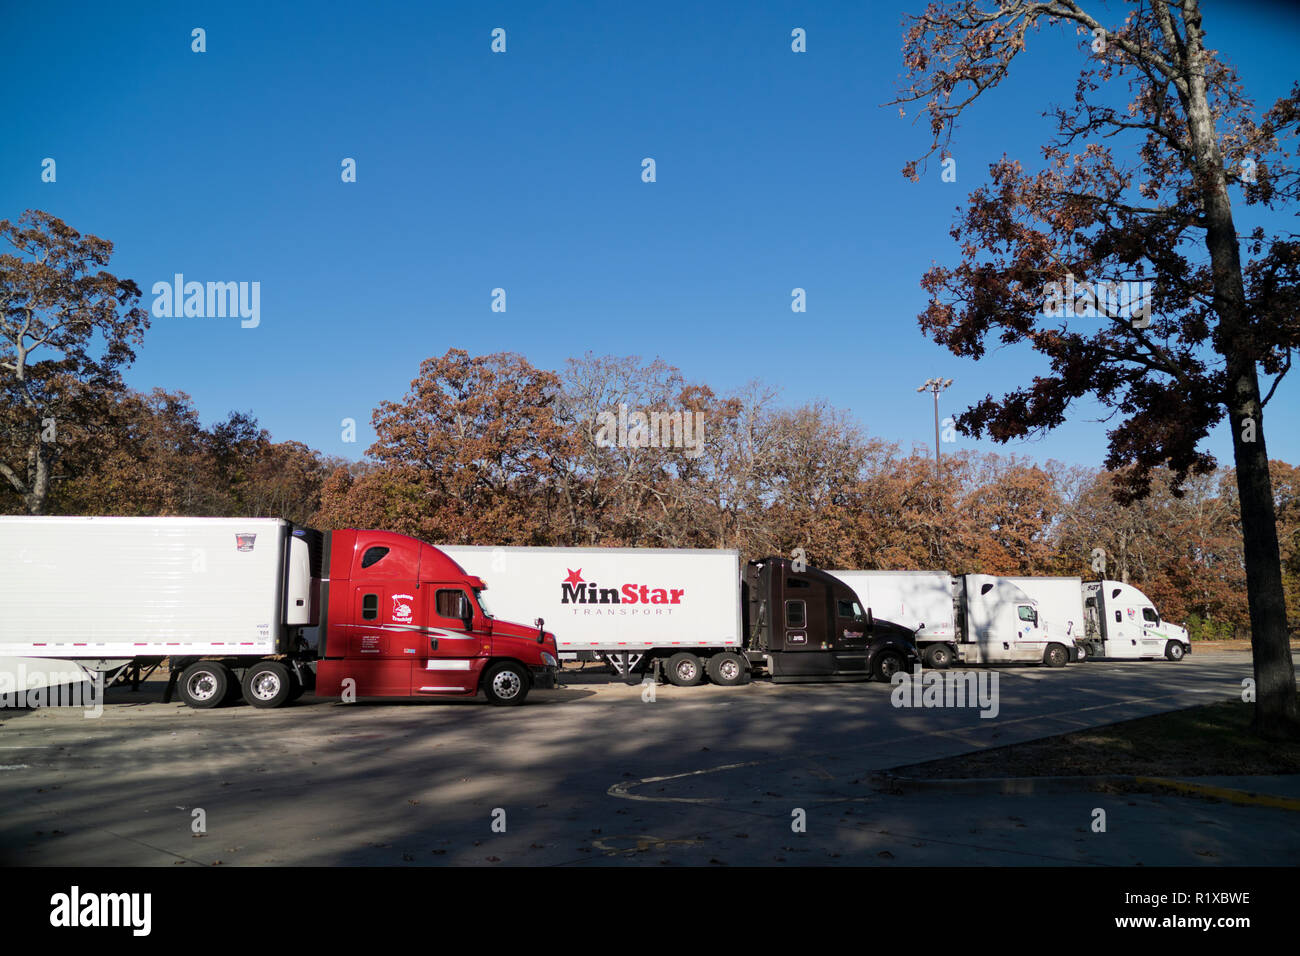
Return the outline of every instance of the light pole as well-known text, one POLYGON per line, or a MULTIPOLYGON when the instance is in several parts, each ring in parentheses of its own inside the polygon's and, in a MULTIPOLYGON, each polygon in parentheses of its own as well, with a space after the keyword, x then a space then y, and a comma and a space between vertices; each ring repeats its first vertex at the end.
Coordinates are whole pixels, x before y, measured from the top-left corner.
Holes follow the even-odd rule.
POLYGON ((936 458, 936 480, 940 479, 940 439, 938 399, 940 392, 946 389, 953 384, 953 379, 929 378, 915 390, 920 393, 928 390, 932 392, 934 399, 936 458))

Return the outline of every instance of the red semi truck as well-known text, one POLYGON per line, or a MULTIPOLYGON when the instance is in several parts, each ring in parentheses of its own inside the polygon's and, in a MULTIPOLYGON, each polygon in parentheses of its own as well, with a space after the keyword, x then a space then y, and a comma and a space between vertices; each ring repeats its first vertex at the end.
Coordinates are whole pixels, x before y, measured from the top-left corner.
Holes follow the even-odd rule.
POLYGON ((538 619, 533 627, 492 618, 482 581, 435 547, 405 535, 375 530, 314 531, 277 519, 63 517, 0 517, 0 658, 22 662, 29 673, 44 662, 71 661, 86 671, 111 677, 134 665, 153 665, 167 658, 181 698, 195 708, 215 707, 240 693, 253 707, 278 707, 314 686, 317 695, 343 698, 470 697, 482 691, 492 704, 521 704, 531 688, 554 687, 558 665, 555 640, 538 619), (318 636, 314 649, 307 637, 313 628, 318 636))

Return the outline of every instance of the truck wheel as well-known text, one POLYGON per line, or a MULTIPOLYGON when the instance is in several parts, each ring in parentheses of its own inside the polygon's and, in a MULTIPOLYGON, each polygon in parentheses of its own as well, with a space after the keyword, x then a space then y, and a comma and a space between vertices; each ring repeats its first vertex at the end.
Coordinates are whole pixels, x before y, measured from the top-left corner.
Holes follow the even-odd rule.
POLYGON ((905 663, 902 656, 892 651, 884 651, 875 658, 872 665, 872 677, 879 682, 889 683, 894 675, 904 668, 905 663))
POLYGON ((225 665, 218 662, 199 661, 186 668, 179 681, 179 689, 181 698, 188 706, 201 709, 210 709, 221 705, 227 698, 231 676, 225 665))
POLYGON ((243 692, 245 700, 254 707, 266 709, 278 707, 289 701, 292 690, 292 680, 287 667, 278 661, 261 661, 246 669, 243 681, 243 692))
POLYGON ((744 683, 747 672, 747 665, 743 658, 733 652, 723 652, 709 657, 706 662, 706 671, 709 678, 713 683, 722 686, 736 686, 744 683))
POLYGON ((489 702, 494 705, 507 706, 523 704, 529 690, 529 677, 520 665, 510 662, 501 662, 488 669, 482 680, 482 687, 489 702))
POLYGON ((1057 668, 1066 666, 1068 662, 1068 651, 1063 645, 1057 644, 1050 644, 1045 651, 1043 661, 1047 666, 1057 668))
POLYGON ((953 656, 951 648, 944 644, 932 644, 925 651, 924 663, 926 667, 934 669, 946 669, 951 665, 953 656))
POLYGON ((704 669, 698 657, 690 652, 679 652, 669 658, 665 672, 666 676, 670 683, 676 686, 686 687, 698 685, 704 677, 704 669))
POLYGON ((1185 656, 1185 650, 1182 644, 1176 641, 1169 641, 1166 646, 1165 651, 1166 658, 1171 661, 1179 661, 1185 656))

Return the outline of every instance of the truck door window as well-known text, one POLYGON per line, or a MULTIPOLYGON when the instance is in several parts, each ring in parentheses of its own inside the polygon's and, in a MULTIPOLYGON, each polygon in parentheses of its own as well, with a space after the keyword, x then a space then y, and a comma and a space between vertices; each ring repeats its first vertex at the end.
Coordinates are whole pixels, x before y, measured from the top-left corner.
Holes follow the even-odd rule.
POLYGON ((383 546, 375 546, 367 549, 363 555, 361 562, 361 568, 369 568, 387 555, 390 549, 383 546))
POLYGON ((864 616, 861 607, 855 602, 841 600, 837 601, 838 607, 838 616, 842 618, 855 618, 864 616))
POLYGON ((442 617, 460 620, 464 618, 466 601, 464 592, 458 589, 437 590, 435 602, 436 613, 442 617))
POLYGON ((1144 622, 1155 624, 1159 624, 1160 620, 1158 615, 1153 608, 1143 608, 1143 616, 1144 622))
POLYGON ((378 612, 379 598, 378 594, 366 594, 363 596, 362 609, 362 616, 363 620, 376 620, 378 617, 378 612))
POLYGON ((786 610, 787 628, 804 628, 806 625, 806 609, 804 600, 788 600, 786 603, 786 610))
POLYGON ((1037 623, 1037 614, 1031 606, 1018 606, 1018 612, 1020 620, 1031 623, 1037 623))

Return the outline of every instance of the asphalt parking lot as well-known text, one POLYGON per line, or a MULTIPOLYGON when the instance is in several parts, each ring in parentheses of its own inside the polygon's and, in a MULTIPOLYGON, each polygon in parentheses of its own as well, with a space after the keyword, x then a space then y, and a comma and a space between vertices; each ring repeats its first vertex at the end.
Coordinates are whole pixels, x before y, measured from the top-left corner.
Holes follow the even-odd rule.
POLYGON ((0 711, 0 857, 6 863, 78 865, 583 865, 624 863, 725 865, 806 864, 937 865, 941 864, 1258 865, 1293 863, 1300 849, 1294 811, 1167 795, 1087 793, 982 794, 950 792, 896 793, 872 785, 874 771, 1238 696, 1251 659, 1244 653, 1198 653, 1181 662, 1093 662, 1061 668, 998 668, 998 715, 986 719, 976 707, 893 707, 890 686, 879 684, 772 685, 761 681, 739 688, 628 685, 604 672, 566 670, 563 689, 535 692, 522 708, 496 708, 479 701, 339 702, 308 697, 283 710, 256 710, 241 703, 209 712, 161 702, 162 682, 110 690, 102 718, 86 719, 79 710, 0 711), (1107 812, 1105 833, 1091 827, 1097 808, 1107 812))

